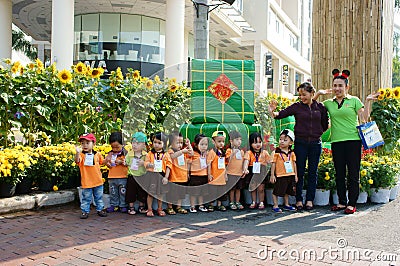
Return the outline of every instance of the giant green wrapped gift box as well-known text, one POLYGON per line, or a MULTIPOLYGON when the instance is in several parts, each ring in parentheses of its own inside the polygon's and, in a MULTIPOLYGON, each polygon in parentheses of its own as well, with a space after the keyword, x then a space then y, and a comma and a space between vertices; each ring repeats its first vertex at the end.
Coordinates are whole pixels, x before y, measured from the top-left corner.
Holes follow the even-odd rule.
POLYGON ((210 123, 241 123, 254 124, 254 76, 255 70, 254 61, 250 60, 207 60, 193 59, 191 62, 191 87, 192 91, 191 96, 191 121, 193 124, 210 123))
POLYGON ((213 131, 223 131, 227 134, 226 143, 227 145, 229 142, 229 132, 234 131, 238 131, 242 136, 242 147, 248 147, 248 143, 249 135, 254 132, 258 132, 263 136, 261 125, 250 125, 242 123, 228 123, 220 124, 214 123, 192 124, 182 124, 179 130, 181 134, 182 134, 184 138, 189 138, 192 143, 194 141, 194 137, 198 134, 203 134, 208 137, 211 138, 213 131))

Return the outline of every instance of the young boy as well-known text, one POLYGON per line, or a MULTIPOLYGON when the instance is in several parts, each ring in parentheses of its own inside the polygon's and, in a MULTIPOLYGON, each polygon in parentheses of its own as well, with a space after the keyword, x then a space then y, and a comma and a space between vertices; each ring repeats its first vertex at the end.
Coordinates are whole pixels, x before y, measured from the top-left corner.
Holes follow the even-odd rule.
POLYGON ((297 158, 291 148, 294 141, 294 132, 288 129, 284 129, 280 134, 279 142, 279 146, 276 150, 273 159, 271 170, 271 177, 270 179, 271 183, 275 183, 273 193, 273 199, 274 205, 272 210, 277 213, 281 213, 282 211, 278 205, 278 196, 284 197, 284 209, 286 210, 293 211, 297 210, 294 207, 289 205, 289 195, 295 196, 295 187, 297 180, 298 182, 297 171, 295 162, 297 158))
POLYGON ((92 150, 96 141, 95 135, 91 134, 85 134, 79 137, 79 141, 81 144, 81 148, 76 147, 75 163, 79 166, 81 175, 82 198, 80 208, 81 206, 82 213, 80 217, 82 219, 87 219, 89 215, 90 210, 90 206, 93 196, 96 206, 97 214, 102 217, 106 217, 108 215, 104 209, 104 204, 102 199, 103 195, 103 181, 101 172, 100 167, 103 163, 103 158, 101 154, 92 150))
MULTIPOLYGON (((217 209, 220 211, 226 211, 225 205, 224 207, 221 202, 227 200, 227 189, 226 184, 227 178, 226 167, 226 163, 225 159, 226 155, 224 149, 226 135, 224 131, 215 131, 212 135, 212 140, 214 144, 214 148, 207 153, 208 172, 207 170, 209 180, 211 195, 214 196, 217 202, 217 209)), ((214 211, 214 207, 211 203, 208 208, 209 211, 214 211)))
POLYGON ((145 134, 141 132, 137 132, 132 135, 132 150, 126 155, 125 162, 128 167, 128 177, 126 191, 126 201, 129 205, 128 214, 133 215, 137 213, 134 208, 134 204, 137 199, 139 202, 139 207, 138 211, 143 214, 147 212, 144 206, 144 202, 146 201, 147 194, 142 187, 144 183, 142 179, 146 173, 146 169, 144 165, 145 159, 147 154, 146 149, 147 138, 145 134))

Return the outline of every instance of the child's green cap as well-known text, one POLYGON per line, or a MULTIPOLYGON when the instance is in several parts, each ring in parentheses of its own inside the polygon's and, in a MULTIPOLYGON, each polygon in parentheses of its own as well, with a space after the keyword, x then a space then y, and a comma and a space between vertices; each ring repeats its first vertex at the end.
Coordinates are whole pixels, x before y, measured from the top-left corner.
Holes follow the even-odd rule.
POLYGON ((141 132, 137 132, 132 135, 132 141, 135 142, 143 143, 147 143, 147 138, 145 134, 141 132))

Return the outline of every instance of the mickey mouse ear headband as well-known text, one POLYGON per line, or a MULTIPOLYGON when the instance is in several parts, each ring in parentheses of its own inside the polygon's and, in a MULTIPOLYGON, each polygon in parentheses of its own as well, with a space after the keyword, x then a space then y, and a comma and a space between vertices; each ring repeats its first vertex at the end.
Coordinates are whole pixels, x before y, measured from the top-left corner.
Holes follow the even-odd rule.
POLYGON ((334 78, 334 79, 339 78, 344 79, 348 79, 348 78, 350 75, 350 71, 348 70, 343 70, 341 73, 338 69, 334 69, 332 70, 332 74, 334 78))

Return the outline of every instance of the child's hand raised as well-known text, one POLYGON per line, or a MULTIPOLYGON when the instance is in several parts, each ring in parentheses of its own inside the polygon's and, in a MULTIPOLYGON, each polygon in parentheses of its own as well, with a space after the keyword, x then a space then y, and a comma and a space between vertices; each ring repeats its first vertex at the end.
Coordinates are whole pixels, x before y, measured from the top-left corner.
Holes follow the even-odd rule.
POLYGON ((82 150, 81 149, 79 146, 75 146, 76 153, 81 153, 82 150))

